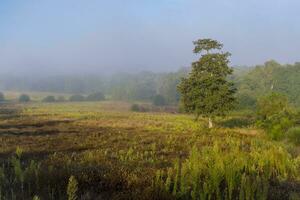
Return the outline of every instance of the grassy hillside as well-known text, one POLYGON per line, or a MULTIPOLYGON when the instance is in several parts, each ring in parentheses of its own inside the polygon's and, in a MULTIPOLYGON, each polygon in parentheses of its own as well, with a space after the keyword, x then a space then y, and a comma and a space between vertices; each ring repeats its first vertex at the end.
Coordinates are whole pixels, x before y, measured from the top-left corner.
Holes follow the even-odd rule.
POLYGON ((211 131, 206 128, 206 122, 203 118, 195 122, 192 116, 180 114, 156 113, 139 113, 129 111, 131 105, 121 102, 111 102, 91 103, 56 103, 52 104, 32 103, 19 105, 7 104, 1 106, 0 135, 1 144, 0 149, 0 195, 1 199, 32 199, 35 194, 41 199, 67 199, 75 195, 79 199, 235 199, 282 199, 297 198, 300 194, 299 174, 300 148, 287 144, 268 140, 263 131, 258 129, 254 128, 252 115, 236 113, 223 120, 217 118, 217 127, 211 131))

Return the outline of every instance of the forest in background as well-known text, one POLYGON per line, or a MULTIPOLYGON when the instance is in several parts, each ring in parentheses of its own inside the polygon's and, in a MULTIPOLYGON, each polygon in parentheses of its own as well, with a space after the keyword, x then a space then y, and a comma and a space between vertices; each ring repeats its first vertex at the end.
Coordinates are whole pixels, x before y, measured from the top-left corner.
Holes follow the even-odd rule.
MULTIPOLYGON (((143 72, 135 73, 120 73, 109 76, 94 75, 92 76, 43 76, 43 78, 30 77, 4 76, 0 77, 0 90, 9 91, 26 91, 49 92, 75 94, 87 94, 95 92, 103 92, 107 98, 112 100, 139 101, 151 101, 157 95, 161 95, 167 104, 174 105, 178 104, 179 100, 179 94, 177 90, 177 86, 181 79, 189 73, 189 68, 182 68, 176 72, 164 73, 143 72)), ((260 65, 253 67, 234 67, 234 73, 230 78, 235 84, 237 88, 237 96, 239 104, 237 108, 243 109, 255 106, 257 98, 271 91, 283 94, 288 97, 289 101, 296 106, 300 106, 300 63, 282 65, 272 60, 260 65)))

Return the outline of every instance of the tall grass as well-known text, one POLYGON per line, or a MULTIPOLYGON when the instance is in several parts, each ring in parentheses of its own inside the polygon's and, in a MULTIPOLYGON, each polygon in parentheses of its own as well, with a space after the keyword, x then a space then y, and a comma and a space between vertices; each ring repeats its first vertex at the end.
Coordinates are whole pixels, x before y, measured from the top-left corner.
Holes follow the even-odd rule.
POLYGON ((188 158, 184 161, 176 160, 174 167, 164 171, 158 171, 154 183, 155 187, 165 190, 174 196, 180 199, 229 199, 253 200, 260 199, 267 199, 270 183, 272 181, 279 181, 296 178, 297 176, 299 164, 282 148, 274 145, 264 144, 257 140, 253 140, 250 144, 246 145, 239 141, 231 141, 227 140, 226 142, 215 142, 212 146, 201 148, 193 147, 188 158))
POLYGON ((75 200, 79 199, 77 197, 78 186, 78 183, 75 177, 73 176, 72 175, 69 179, 67 190, 68 198, 68 200, 75 200))
POLYGON ((42 168, 41 163, 31 160, 25 160, 22 154, 23 150, 17 147, 16 153, 9 159, 6 162, 2 162, 0 168, 0 200, 4 200, 9 199, 13 200, 26 199, 39 199, 39 195, 38 197, 37 194, 42 195, 41 198, 44 199, 58 199, 65 198, 65 189, 62 189, 61 185, 65 185, 65 180, 60 180, 60 182, 52 182, 53 180, 57 181, 62 177, 55 177, 53 171, 52 173, 50 165, 48 170, 45 166, 42 168), (60 191, 63 191, 61 195, 60 191))

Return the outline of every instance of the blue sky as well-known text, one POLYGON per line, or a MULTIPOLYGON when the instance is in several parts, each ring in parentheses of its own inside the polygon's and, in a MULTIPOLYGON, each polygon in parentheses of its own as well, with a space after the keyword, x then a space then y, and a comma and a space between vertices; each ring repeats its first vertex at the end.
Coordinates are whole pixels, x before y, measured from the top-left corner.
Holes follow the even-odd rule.
POLYGON ((71 72, 103 72, 137 70, 171 71, 190 64, 196 57, 192 53, 192 41, 201 38, 212 38, 224 42, 225 50, 232 52, 231 65, 249 65, 260 64, 270 59, 274 59, 282 63, 293 63, 300 60, 300 0, 294 0, 200 0, 45 0, 0 0, 0 70, 7 73, 18 72, 62 73, 71 72))

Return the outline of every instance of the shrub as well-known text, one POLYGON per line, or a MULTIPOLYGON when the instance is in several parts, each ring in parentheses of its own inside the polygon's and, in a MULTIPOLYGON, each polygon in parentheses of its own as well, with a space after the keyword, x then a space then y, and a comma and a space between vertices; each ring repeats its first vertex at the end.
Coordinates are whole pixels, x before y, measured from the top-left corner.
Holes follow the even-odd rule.
POLYGON ((138 112, 148 112, 150 109, 145 106, 137 104, 132 104, 131 109, 131 111, 138 112))
POLYGON ((295 122, 294 117, 295 119, 295 114, 292 110, 288 102, 286 97, 280 94, 274 93, 270 94, 270 95, 263 97, 258 100, 257 107, 257 117, 258 115, 257 125, 265 129, 271 138, 277 140, 283 139, 287 130, 293 126, 295 122))
POLYGON ((84 101, 85 99, 85 97, 81 95, 72 95, 69 99, 69 101, 76 102, 84 101))
POLYGON ((0 102, 1 102, 5 101, 5 97, 3 93, 1 91, 0 94, 0 102))
POLYGON ((140 111, 139 106, 138 104, 132 104, 131 107, 131 111, 138 112, 140 111))
POLYGON ((31 100, 29 96, 30 95, 25 94, 21 94, 23 95, 20 95, 19 100, 19 102, 24 103, 29 102, 31 100))
POLYGON ((88 95, 89 96, 85 99, 88 101, 101 101, 105 100, 105 97, 103 93, 99 92, 98 92, 96 93, 95 93, 88 95))
POLYGON ((279 140, 284 138, 286 134, 286 133, 294 124, 292 117, 285 116, 279 115, 280 116, 276 116, 267 121, 265 121, 263 126, 266 130, 270 137, 275 140, 279 140))
POLYGON ((165 98, 161 95, 155 95, 153 99, 153 105, 158 106, 162 106, 166 105, 166 103, 165 98))
POLYGON ((300 145, 300 127, 298 126, 299 127, 294 127, 289 129, 287 133, 287 137, 289 141, 290 142, 296 145, 300 145))
POLYGON ((257 106, 257 111, 258 117, 262 120, 267 120, 275 115, 277 115, 280 113, 289 112, 290 108, 287 97, 281 94, 276 93, 272 93, 269 95, 265 96, 258 99, 257 106))
POLYGON ((46 97, 41 101, 50 103, 52 102, 55 102, 56 100, 54 96, 48 96, 46 97))

